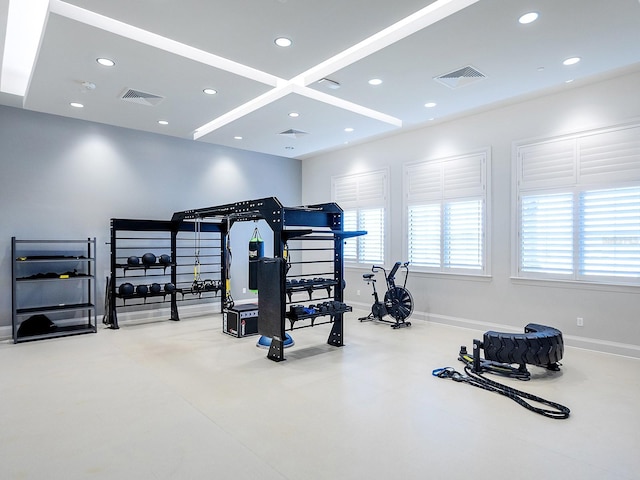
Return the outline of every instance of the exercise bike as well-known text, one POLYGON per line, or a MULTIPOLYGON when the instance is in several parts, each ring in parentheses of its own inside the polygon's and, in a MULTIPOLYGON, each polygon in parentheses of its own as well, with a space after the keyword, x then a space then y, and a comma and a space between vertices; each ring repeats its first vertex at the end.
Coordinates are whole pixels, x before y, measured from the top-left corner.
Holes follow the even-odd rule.
POLYGON ((372 273, 363 274, 363 278, 367 283, 372 285, 374 301, 368 316, 359 318, 360 321, 375 320, 392 324, 391 328, 395 329, 411 326, 411 323, 405 320, 413 313, 413 299, 410 293, 406 288, 406 284, 409 272, 408 267, 409 262, 403 263, 397 261, 388 274, 384 267, 372 265, 372 273), (381 271, 384 273, 387 290, 382 301, 380 301, 376 286, 375 272, 381 271), (403 286, 398 286, 395 282, 395 276, 399 268, 405 268, 405 276, 403 286), (383 318, 387 315, 393 318, 394 322, 383 318))

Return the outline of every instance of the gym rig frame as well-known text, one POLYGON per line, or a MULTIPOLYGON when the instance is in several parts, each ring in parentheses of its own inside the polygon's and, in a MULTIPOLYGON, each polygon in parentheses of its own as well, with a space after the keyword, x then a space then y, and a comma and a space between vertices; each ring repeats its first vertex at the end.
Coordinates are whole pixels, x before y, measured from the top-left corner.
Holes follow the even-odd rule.
MULTIPOLYGON (((343 327, 343 314, 352 308, 343 303, 344 278, 343 245, 345 239, 366 234, 364 231, 344 232, 343 227, 343 210, 335 203, 327 203, 294 207, 284 207, 275 196, 245 201, 217 206, 183 211, 174 213, 171 221, 176 225, 191 219, 209 219, 225 224, 227 233, 235 222, 240 222, 264 220, 273 232, 273 258, 262 258, 258 271, 259 285, 258 302, 259 307, 258 324, 258 333, 272 340, 266 357, 277 362, 285 360, 284 351, 285 331, 305 326, 294 327, 298 320, 311 320, 311 326, 327 323, 332 323, 332 327, 327 341, 328 345, 339 347, 344 345, 343 327), (287 241, 295 240, 331 241, 333 245, 331 286, 333 290, 333 309, 311 313, 286 312, 287 297, 296 289, 286 283, 287 241), (316 322, 316 317, 329 316, 328 321, 316 322), (289 329, 286 324, 287 318, 291 324, 289 329)), ((327 288, 327 284, 317 287, 322 289, 327 288)))

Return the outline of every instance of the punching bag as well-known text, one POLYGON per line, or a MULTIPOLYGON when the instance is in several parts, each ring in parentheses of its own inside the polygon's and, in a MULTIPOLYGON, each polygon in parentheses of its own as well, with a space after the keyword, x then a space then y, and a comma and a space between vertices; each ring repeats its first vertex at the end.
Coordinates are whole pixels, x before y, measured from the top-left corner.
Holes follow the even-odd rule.
POLYGON ((250 290, 255 292, 258 288, 258 267, 259 261, 264 255, 264 242, 257 228, 256 227, 249 242, 249 267, 248 286, 250 290))

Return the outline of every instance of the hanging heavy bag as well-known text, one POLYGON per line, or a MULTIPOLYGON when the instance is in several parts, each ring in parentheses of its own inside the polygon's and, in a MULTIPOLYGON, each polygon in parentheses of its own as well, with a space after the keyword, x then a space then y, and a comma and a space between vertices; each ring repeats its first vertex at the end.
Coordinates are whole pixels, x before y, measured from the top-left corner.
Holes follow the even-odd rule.
POLYGON ((258 287, 258 265, 259 261, 264 255, 264 242, 260 235, 258 228, 255 228, 252 237, 249 242, 249 270, 248 285, 250 290, 257 291, 258 287))

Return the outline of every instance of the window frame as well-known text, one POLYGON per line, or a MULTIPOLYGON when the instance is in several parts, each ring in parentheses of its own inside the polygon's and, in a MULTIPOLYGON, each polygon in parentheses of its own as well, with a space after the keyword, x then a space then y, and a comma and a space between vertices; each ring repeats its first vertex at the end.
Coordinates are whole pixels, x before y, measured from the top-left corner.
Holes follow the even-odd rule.
MULTIPOLYGON (((583 252, 580 244, 584 240, 583 225, 581 218, 582 198, 585 193, 634 187, 640 188, 640 167, 635 169, 631 176, 621 167, 619 172, 615 172, 616 166, 615 159, 620 149, 620 145, 606 142, 607 138, 614 139, 617 134, 624 135, 625 130, 632 130, 630 137, 634 137, 633 130, 640 131, 640 123, 634 122, 547 138, 524 140, 512 143, 512 222, 511 275, 513 280, 556 281, 587 285, 602 285, 634 287, 640 286, 640 277, 626 277, 619 275, 593 275, 584 273, 583 252), (572 194, 572 270, 570 274, 556 274, 545 272, 527 272, 522 270, 522 198, 528 195, 550 195, 559 193, 572 194), (534 180, 527 183, 523 158, 528 148, 550 149, 551 155, 558 153, 559 162, 565 162, 564 173, 557 176, 547 175, 547 180, 534 180), (604 173, 600 176, 593 173, 594 169, 588 152, 595 145, 600 151, 600 167, 604 173), (553 149, 554 145, 558 147, 557 151, 553 149), (564 148, 564 155, 559 153, 564 148), (614 159, 607 164, 609 158, 614 159), (599 137, 602 143, 598 143, 599 137)), ((628 147, 632 154, 630 161, 621 160, 620 165, 635 162, 639 145, 628 147)))
POLYGON ((413 264, 411 270, 428 274, 450 275, 480 278, 491 276, 491 174, 491 148, 487 147, 460 154, 407 163, 403 164, 403 201, 402 205, 403 219, 403 230, 402 234, 403 256, 409 260, 410 248, 410 228, 409 209, 413 206, 420 206, 437 203, 440 211, 440 261, 437 267, 413 264), (481 201, 482 213, 481 251, 480 256, 482 264, 480 268, 459 268, 447 266, 445 262, 445 227, 446 220, 445 213, 447 206, 457 202, 476 199, 481 201), (442 177, 438 183, 439 192, 436 197, 435 193, 422 200, 412 200, 409 176, 414 167, 423 167, 438 169, 442 175, 445 162, 453 162, 466 159, 474 159, 476 157, 481 161, 480 184, 474 193, 448 194, 442 177))
MULTIPOLYGON (((332 201, 336 202, 345 213, 355 211, 359 228, 360 226, 360 214, 364 210, 380 208, 384 217, 382 224, 383 231, 382 236, 382 260, 374 264, 386 264, 389 253, 389 222, 390 200, 389 189, 390 177, 389 168, 387 168, 343 175, 331 176, 331 193, 332 201), (336 193, 336 185, 340 182, 352 182, 356 190, 355 195, 350 198, 341 198, 336 193), (382 188, 382 192, 378 195, 371 196, 361 192, 360 187, 364 186, 364 190, 373 186, 378 180, 382 188)), ((366 235, 346 240, 356 242, 356 253, 357 257, 355 261, 350 258, 344 257, 345 267, 362 268, 370 268, 373 262, 363 260, 360 256, 361 248, 360 244, 365 240, 366 235)))

